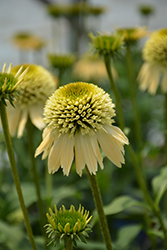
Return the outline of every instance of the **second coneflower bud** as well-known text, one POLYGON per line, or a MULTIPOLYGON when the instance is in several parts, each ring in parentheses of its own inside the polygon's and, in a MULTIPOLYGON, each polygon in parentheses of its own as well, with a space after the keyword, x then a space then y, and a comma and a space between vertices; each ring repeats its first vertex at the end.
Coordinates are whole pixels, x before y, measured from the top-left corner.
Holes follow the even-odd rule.
POLYGON ((49 209, 49 213, 47 213, 48 222, 49 223, 45 225, 46 229, 46 232, 49 234, 48 237, 51 238, 50 245, 52 242, 55 246, 62 241, 64 241, 66 247, 67 245, 71 245, 71 249, 72 249, 72 245, 76 246, 76 240, 82 241, 82 242, 86 243, 86 238, 89 237, 87 233, 91 232, 91 226, 87 223, 89 223, 92 217, 91 215, 89 218, 89 211, 85 210, 80 204, 78 211, 72 204, 71 206, 69 210, 68 210, 63 206, 58 210, 55 204, 54 209, 54 213, 50 207, 49 209))

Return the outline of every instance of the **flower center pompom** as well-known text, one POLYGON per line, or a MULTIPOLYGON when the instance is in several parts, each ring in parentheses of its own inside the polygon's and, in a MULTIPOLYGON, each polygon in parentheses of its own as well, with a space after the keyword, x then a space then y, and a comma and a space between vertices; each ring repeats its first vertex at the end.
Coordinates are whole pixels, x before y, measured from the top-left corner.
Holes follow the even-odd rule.
MULTIPOLYGON (((23 65, 23 70, 28 66, 29 66, 29 70, 28 72, 24 78, 24 80, 19 89, 20 94, 17 100, 17 105, 18 105, 22 107, 30 105, 44 103, 48 97, 49 96, 50 96, 55 89, 56 83, 54 80, 52 75, 46 70, 41 66, 37 65, 30 65, 27 64, 23 65)), ((11 73, 13 73, 13 74, 17 71, 20 66, 14 66, 11 73)))
POLYGON ((161 66, 166 67, 167 65, 167 29, 163 29, 153 33, 148 41, 147 41, 143 50, 143 56, 144 60, 148 62, 153 64, 157 64, 161 66))
POLYGON ((111 124, 112 120, 111 119, 115 114, 114 105, 111 99, 107 93, 103 90, 95 85, 82 82, 78 82, 74 83, 71 83, 56 90, 46 103, 44 110, 44 121, 53 129, 58 129, 60 134, 69 132, 72 136, 78 129, 82 134, 93 134, 98 130, 102 129, 102 124, 111 124))

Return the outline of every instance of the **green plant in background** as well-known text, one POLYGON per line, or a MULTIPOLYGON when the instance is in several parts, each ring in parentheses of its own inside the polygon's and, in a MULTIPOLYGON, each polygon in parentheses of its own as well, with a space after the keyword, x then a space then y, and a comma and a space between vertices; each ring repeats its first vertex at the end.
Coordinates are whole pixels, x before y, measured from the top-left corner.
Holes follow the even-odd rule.
POLYGON ((86 238, 90 236, 87 234, 91 232, 91 226, 87 223, 89 223, 92 217, 91 215, 89 218, 89 211, 83 209, 85 208, 80 205, 79 204, 79 208, 76 212, 74 205, 71 205, 69 210, 66 210, 65 206, 61 205, 63 207, 58 210, 55 204, 54 209, 54 213, 50 207, 49 209, 49 213, 47 213, 47 216, 49 224, 45 225, 46 229, 46 233, 49 233, 48 237, 52 239, 51 240, 49 244, 54 243, 55 247, 59 242, 64 241, 65 248, 66 250, 70 250, 73 248, 73 244, 77 248, 77 244, 76 240, 78 240, 84 243, 87 243, 86 238))
MULTIPOLYGON (((115 34, 115 44, 114 41, 114 37, 113 35, 111 40, 109 37, 107 41, 103 36, 97 35, 97 37, 96 37, 91 34, 90 37, 92 41, 92 47, 94 50, 96 54, 97 52, 100 56, 103 55, 106 67, 111 85, 111 87, 115 97, 118 110, 118 114, 120 118, 119 120, 120 124, 120 127, 124 130, 125 126, 122 108, 121 105, 121 100, 117 87, 114 82, 111 70, 111 60, 115 57, 115 53, 117 55, 119 51, 117 50, 121 48, 121 43, 117 42, 121 39, 118 39, 119 34, 115 34), (108 48, 106 49, 107 42, 108 40, 108 48), (117 49, 114 51, 114 46, 117 49)), ((141 161, 139 162, 134 150, 133 149, 131 145, 129 145, 128 150, 132 159, 133 165, 136 175, 138 182, 143 193, 144 198, 150 207, 154 215, 158 220, 162 230, 164 241, 164 245, 166 249, 167 245, 167 230, 160 210, 159 203, 155 202, 150 195, 147 189, 147 185, 146 180, 143 176, 142 172, 139 165, 141 161)), ((164 195, 164 186, 162 189, 164 195)), ((122 32, 120 35, 122 39, 122 32)), ((162 195, 159 196, 162 197, 162 195)), ((155 249, 155 244, 154 247, 155 249)))
POLYGON ((11 167, 12 172, 14 181, 18 196, 20 204, 23 214, 26 227, 27 231, 33 250, 37 250, 36 244, 33 237, 32 230, 30 225, 26 208, 23 197, 21 188, 18 174, 14 156, 14 152, 13 150, 10 136, 6 111, 6 100, 8 100, 13 103, 13 98, 15 94, 18 94, 18 87, 21 82, 22 82, 24 77, 28 70, 28 66, 20 76, 20 72, 22 69, 22 67, 18 69, 18 70, 15 75, 11 74, 12 65, 10 64, 9 68, 6 71, 6 64, 4 64, 2 71, 1 75, 0 73, 1 79, 1 83, 0 81, 1 89, 1 94, 0 109, 1 121, 7 150, 11 167))

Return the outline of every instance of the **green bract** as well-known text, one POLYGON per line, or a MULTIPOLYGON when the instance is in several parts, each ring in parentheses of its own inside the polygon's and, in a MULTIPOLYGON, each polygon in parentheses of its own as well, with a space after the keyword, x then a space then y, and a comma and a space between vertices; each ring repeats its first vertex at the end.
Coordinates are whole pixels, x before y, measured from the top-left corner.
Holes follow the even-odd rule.
POLYGON ((124 37, 123 35, 115 34, 105 34, 97 33, 96 37, 92 32, 88 34, 92 42, 92 47, 95 53, 97 53, 100 55, 110 55, 113 57, 114 57, 120 53, 123 47, 123 43, 124 37))
POLYGON ((89 225, 88 224, 92 217, 91 215, 89 218, 89 211, 85 210, 84 212, 84 208, 80 205, 78 210, 76 211, 74 206, 72 204, 69 210, 67 210, 63 205, 58 212, 56 205, 54 207, 55 212, 54 213, 50 207, 49 209, 49 213, 46 215, 48 219, 49 224, 46 224, 45 227, 47 227, 46 232, 49 234, 48 237, 51 238, 51 242, 48 244, 54 243, 54 246, 58 244, 61 240, 64 240, 65 244, 65 246, 67 242, 70 238, 75 246, 76 246, 76 240, 82 241, 82 242, 86 243, 86 239, 84 238, 89 237, 87 233, 91 232, 91 226, 89 225))
POLYGON ((22 67, 20 67, 15 75, 11 73, 12 65, 11 63, 6 71, 6 63, 4 63, 2 71, 0 74, 0 101, 2 101, 6 106, 6 100, 7 100, 13 105, 14 98, 19 94, 17 89, 18 85, 22 82, 23 78, 26 73, 28 69, 27 67, 21 75, 19 75, 22 69, 22 67))

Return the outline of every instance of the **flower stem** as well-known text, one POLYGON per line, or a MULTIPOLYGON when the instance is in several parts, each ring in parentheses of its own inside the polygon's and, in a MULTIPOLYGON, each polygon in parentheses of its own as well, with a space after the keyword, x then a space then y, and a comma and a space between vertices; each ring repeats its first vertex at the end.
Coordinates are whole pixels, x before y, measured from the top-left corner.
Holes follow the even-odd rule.
POLYGON ((34 148, 33 137, 34 139, 33 132, 33 126, 30 120, 30 118, 28 118, 26 125, 27 135, 27 139, 29 152, 31 163, 31 168, 34 182, 37 196, 37 203, 40 216, 41 231, 43 236, 44 236, 45 241, 46 249, 48 249, 47 243, 47 237, 44 229, 45 221, 45 214, 43 208, 43 203, 42 201, 40 188, 38 175, 37 170, 36 162, 34 156, 34 148))
POLYGON ((104 60, 106 68, 110 82, 112 91, 113 91, 115 97, 117 109, 118 111, 118 116, 120 127, 123 130, 125 126, 124 127, 124 122, 122 109, 121 106, 121 102, 120 98, 119 93, 115 85, 111 71, 111 56, 109 55, 105 55, 104 58, 104 60))
POLYGON ((96 207, 98 214, 101 228, 103 237, 106 245, 106 249, 108 250, 112 250, 112 244, 110 234, 107 223, 106 217, 104 213, 103 205, 100 191, 97 180, 95 175, 89 173, 89 171, 86 167, 89 180, 93 196, 96 207))
POLYGON ((165 163, 167 166, 167 93, 165 93, 165 163))
POLYGON ((28 236, 33 250, 37 250, 37 247, 33 236, 32 231, 28 217, 28 216, 26 208, 24 201, 20 183, 18 174, 15 160, 14 155, 14 153, 10 136, 9 131, 8 123, 7 119, 6 108, 4 104, 0 100, 0 112, 2 125, 5 139, 6 146, 8 154, 12 172, 13 177, 15 185, 19 200, 21 208, 23 213, 25 224, 27 231, 28 236))
POLYGON ((135 80, 134 69, 133 65, 131 52, 130 47, 131 46, 127 45, 126 56, 127 66, 129 78, 130 89, 131 93, 132 102, 134 111, 135 121, 136 137, 139 150, 141 151, 143 143, 142 142, 141 125, 140 119, 139 112, 136 100, 136 85, 135 80))
POLYGON ((136 91, 136 84, 135 80, 134 69, 133 65, 131 52, 130 47, 127 43, 126 57, 127 65, 127 66, 129 78, 130 87, 132 103, 134 112, 135 130, 136 130, 135 135, 136 133, 136 142, 138 146, 139 155, 139 159, 142 172, 144 178, 146 178, 145 168, 144 166, 142 157, 141 152, 143 147, 143 143, 142 138, 140 117, 138 108, 137 104, 136 91))
POLYGON ((69 238, 66 246, 65 250, 72 250, 72 242, 71 238, 69 238))
MULTIPOLYGON (((134 151, 130 144, 129 146, 128 144, 128 150, 130 154, 131 158, 133 162, 133 166, 135 171, 138 183, 143 193, 144 198, 145 200, 150 206, 154 215, 156 216, 160 224, 162 231, 163 232, 165 241, 164 240, 165 248, 166 250, 167 248, 167 230, 166 230, 164 222, 163 222, 161 214, 158 206, 155 204, 148 191, 146 183, 146 180, 143 176, 141 172, 140 168, 138 164, 138 160, 134 151)), ((115 91, 116 87, 112 76, 111 69, 111 59, 106 56, 103 58, 105 59, 105 63, 109 78, 111 83, 111 87, 113 87, 113 91, 115 96, 116 102, 116 104, 119 104, 119 109, 117 110, 121 109, 120 100, 120 98, 116 90, 115 91), (107 64, 108 62, 108 66, 107 64)), ((120 119, 119 117, 120 125, 121 129, 124 130, 124 123, 123 114, 122 110, 117 114, 122 117, 120 119)))

